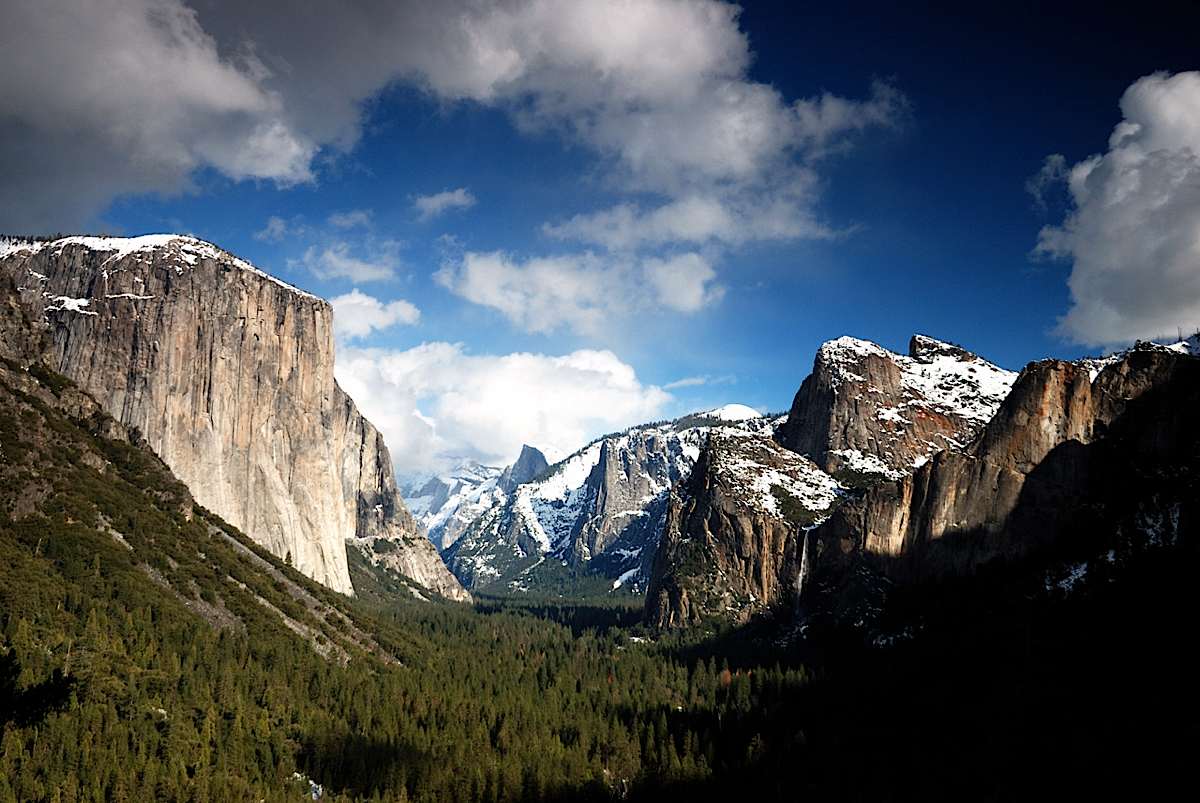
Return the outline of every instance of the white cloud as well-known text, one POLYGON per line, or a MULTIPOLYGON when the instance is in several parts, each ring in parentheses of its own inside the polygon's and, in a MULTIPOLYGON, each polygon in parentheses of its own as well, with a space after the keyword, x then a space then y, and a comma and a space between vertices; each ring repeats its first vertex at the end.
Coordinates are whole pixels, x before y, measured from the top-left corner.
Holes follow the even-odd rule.
MULTIPOLYGON (((649 210, 627 203, 596 212, 577 215, 561 223, 544 225, 543 232, 556 239, 582 241, 615 250, 632 250, 662 246, 671 243, 685 243, 696 246, 712 242, 735 246, 757 240, 826 239, 838 236, 837 232, 816 220, 805 192, 782 192, 772 195, 743 194, 738 197, 696 194, 668 201, 649 210)), ((811 180, 816 180, 811 172, 797 173, 797 180, 802 175, 811 180)))
MULTIPOLYGON (((892 125, 904 115, 904 100, 893 88, 878 83, 867 97, 855 100, 829 95, 793 100, 750 78, 751 45, 738 23, 739 7, 714 0, 622 0, 514 0, 510 2, 357 0, 352 13, 336 3, 299 15, 283 0, 204 2, 196 13, 180 0, 50 0, 9 9, 0 38, 0 93, 6 113, 0 123, 0 170, 8 190, 0 207, 0 228, 70 227, 101 210, 117 194, 180 191, 194 169, 207 165, 235 179, 262 178, 285 182, 308 181, 318 148, 346 151, 361 136, 364 103, 397 81, 419 86, 441 101, 467 101, 502 109, 523 129, 556 132, 600 156, 615 187, 661 196, 648 210, 626 205, 623 212, 655 218, 635 240, 688 243, 825 236, 813 211, 817 196, 811 164, 868 127, 892 125), (773 223, 753 226, 758 209, 772 210, 773 223), (694 199, 726 211, 711 216, 694 199)), ((465 204, 470 196, 461 189, 431 197, 430 216, 445 202, 465 204)), ((557 234, 608 244, 569 220, 557 234)))
POLYGON ((287 236, 289 228, 287 223, 283 218, 276 216, 270 216, 264 228, 254 233, 253 237, 258 240, 268 242, 279 242, 287 236))
POLYGON ((400 299, 385 303, 354 288, 351 292, 329 299, 334 309, 334 328, 335 336, 344 341, 365 337, 375 331, 380 331, 399 324, 415 325, 420 320, 420 311, 416 306, 406 300, 400 299))
POLYGON ((344 229, 349 229, 357 227, 369 228, 372 221, 372 212, 369 210, 360 209, 331 214, 328 218, 328 223, 335 228, 344 229))
POLYGON ((664 390, 673 390, 683 388, 705 386, 708 382, 708 376, 691 376, 681 378, 663 385, 664 390))
POLYGON ((395 464, 401 472, 435 468, 448 459, 466 456, 496 465, 513 461, 524 443, 538 445, 553 459, 570 453, 598 434, 660 417, 672 398, 658 387, 642 385, 634 369, 609 351, 582 350, 559 356, 541 354, 471 355, 459 344, 436 342, 401 351, 340 347, 335 371, 339 382, 383 433, 395 464))
POLYGON ((192 170, 206 165, 234 179, 270 179, 285 184, 311 180, 310 162, 317 149, 316 142, 288 118, 284 98, 265 84, 266 73, 249 52, 239 57, 228 56, 201 25, 195 12, 178 0, 99 0, 82 4, 68 0, 6 4, 0 39, 0 97, 5 112, 0 120, 0 175, 4 175, 5 191, 0 197, 0 225, 11 231, 77 227, 120 194, 185 190, 192 170))
POLYGON ((720 300, 724 294, 724 288, 713 283, 717 273, 699 254, 687 253, 665 259, 650 258, 643 263, 644 275, 656 292, 659 303, 667 308, 686 313, 695 312, 720 300))
POLYGON ((656 305, 682 312, 695 312, 718 301, 724 292, 715 282, 715 271, 700 255, 688 253, 662 259, 631 260, 587 253, 550 257, 538 257, 520 261, 502 252, 467 252, 457 261, 446 263, 435 275, 436 280, 452 292, 473 303, 496 309, 517 326, 529 332, 547 333, 564 328, 586 335, 598 334, 618 320, 656 305))
POLYGON ((1035 253, 1074 261, 1069 281, 1073 306, 1059 322, 1059 333, 1087 345, 1108 345, 1200 327, 1200 71, 1171 75, 1160 73, 1142 78, 1128 88, 1119 102, 1124 119, 1113 129, 1107 152, 1081 161, 1064 172, 1073 207, 1062 224, 1041 230, 1035 253))
POLYGON ((306 268, 319 278, 326 279, 346 278, 354 282, 365 282, 386 280, 394 277, 398 263, 394 247, 384 248, 370 258, 366 259, 351 255, 349 244, 344 242, 333 242, 328 244, 308 246, 301 259, 288 261, 293 265, 298 264, 306 268))
POLYGON ((426 221, 438 216, 445 212, 456 209, 466 209, 476 205, 476 198, 464 187, 428 195, 417 196, 414 201, 414 206, 418 211, 420 220, 426 221))

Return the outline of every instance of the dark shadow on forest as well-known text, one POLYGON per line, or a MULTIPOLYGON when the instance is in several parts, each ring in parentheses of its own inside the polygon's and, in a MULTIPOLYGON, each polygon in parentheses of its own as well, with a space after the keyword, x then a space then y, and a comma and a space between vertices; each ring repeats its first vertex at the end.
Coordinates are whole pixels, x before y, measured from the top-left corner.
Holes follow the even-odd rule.
MULTIPOLYGON (((809 623, 803 642, 788 638, 796 626, 786 611, 737 628, 665 634, 644 648, 694 669, 701 661, 718 673, 724 692, 702 705, 618 705, 614 715, 624 724, 655 717, 676 755, 688 753, 683 734, 702 734, 712 775, 688 778, 686 768, 568 789, 525 788, 521 800, 814 800, 904 801, 1171 798, 1194 783, 1194 759, 1200 744, 1200 691, 1193 652, 1200 557, 1199 389, 1194 371, 1183 394, 1150 391, 1127 407, 1098 442, 1060 444, 1031 474, 1008 526, 1024 540, 1000 539, 983 532, 955 532, 899 560, 871 558, 870 569, 895 579, 876 621, 885 629, 914 628, 889 647, 872 646, 862 631, 835 616, 809 623), (1117 540, 1117 524, 1133 520, 1139 500, 1179 502, 1177 532, 1169 541, 1129 549, 1117 540), (1045 587, 1048 568, 1120 548, 1126 552, 1106 569, 1103 559, 1069 595, 1045 587), (805 668, 804 679, 757 699, 752 684, 772 667, 805 668), (739 699, 766 700, 746 707, 739 699)), ((367 766, 403 785, 428 757, 396 745, 373 744, 343 736, 309 744, 311 755, 347 755, 344 766, 313 768, 332 790, 371 794, 354 783, 367 766)), ((557 621, 575 633, 625 631, 641 620, 633 606, 480 598, 476 607, 482 614, 515 613, 557 621)))
POLYGON ((629 630, 642 622, 642 605, 620 600, 561 600, 500 596, 476 595, 475 610, 483 615, 492 615, 504 613, 532 616, 541 619, 555 622, 569 628, 576 637, 589 630, 604 634, 614 629, 629 630))
POLYGON ((10 722, 20 726, 28 726, 41 721, 51 712, 61 710, 66 707, 77 684, 75 677, 64 674, 61 668, 55 669, 49 678, 23 688, 18 687, 22 669, 14 653, 0 654, 0 731, 10 722))

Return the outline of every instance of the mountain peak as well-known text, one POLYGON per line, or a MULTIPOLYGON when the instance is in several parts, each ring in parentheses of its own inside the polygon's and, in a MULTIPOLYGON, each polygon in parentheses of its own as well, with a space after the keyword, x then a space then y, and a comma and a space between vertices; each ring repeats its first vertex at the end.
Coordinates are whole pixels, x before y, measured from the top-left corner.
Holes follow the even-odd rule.
POLYGON ((963 361, 980 359, 977 355, 955 344, 918 333, 915 333, 910 340, 908 352, 912 359, 922 362, 929 362, 934 358, 941 356, 949 357, 963 361))
POLYGON ((538 449, 525 443, 516 461, 502 472, 498 485, 502 489, 509 493, 518 486, 534 479, 544 472, 549 468, 549 464, 544 454, 538 449))
POLYGON ((181 274, 188 268, 195 266, 199 260, 210 259, 220 263, 234 266, 268 280, 300 296, 323 304, 327 302, 280 279, 212 243, 189 235, 177 234, 149 234, 131 237, 120 237, 77 235, 48 240, 38 240, 9 237, 0 237, 0 259, 19 253, 36 254, 42 251, 49 251, 57 255, 69 248, 78 248, 108 254, 102 265, 117 262, 133 254, 150 254, 172 261, 176 273, 181 274))
POLYGON ((753 408, 746 405, 735 403, 731 403, 702 413, 706 417, 713 418, 725 421, 744 421, 762 417, 760 413, 753 408))

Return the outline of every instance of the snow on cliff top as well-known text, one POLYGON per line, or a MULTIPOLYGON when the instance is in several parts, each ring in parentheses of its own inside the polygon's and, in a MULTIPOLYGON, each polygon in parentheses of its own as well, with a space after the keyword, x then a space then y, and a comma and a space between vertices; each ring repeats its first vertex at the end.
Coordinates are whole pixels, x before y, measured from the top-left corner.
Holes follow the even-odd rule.
POLYGON ((738 404, 734 403, 725 405, 703 413, 704 416, 725 421, 743 421, 761 417, 761 414, 756 410, 746 405, 738 404))
MULTIPOLYGON (((60 252, 69 246, 76 246, 99 252, 110 254, 101 266, 117 261, 133 254, 146 253, 165 250, 187 265, 194 266, 199 259, 208 259, 232 265, 266 279, 303 297, 324 302, 319 297, 295 287, 210 243, 190 236, 173 234, 152 234, 133 237, 114 237, 74 236, 51 240, 37 241, 0 238, 0 260, 14 253, 25 252, 35 254, 43 250, 50 249, 60 252)), ((182 266, 175 265, 177 273, 183 273, 182 266)))
POLYGON ((1132 352, 1142 350, 1163 350, 1196 357, 1200 357, 1200 332, 1180 341, 1172 343, 1161 343, 1154 341, 1139 341, 1132 347, 1100 357, 1087 357, 1072 361, 1076 364, 1089 370, 1090 378, 1093 382, 1104 369, 1122 360, 1132 352))
POLYGON ((846 336, 821 344, 817 359, 827 365, 836 384, 867 381, 859 372, 863 360, 870 357, 882 358, 893 363, 900 369, 902 386, 909 394, 907 406, 927 406, 971 420, 985 422, 992 417, 1016 380, 1017 373, 1003 369, 978 356, 950 344, 924 336, 917 336, 916 340, 920 350, 917 356, 900 355, 869 341, 846 336))

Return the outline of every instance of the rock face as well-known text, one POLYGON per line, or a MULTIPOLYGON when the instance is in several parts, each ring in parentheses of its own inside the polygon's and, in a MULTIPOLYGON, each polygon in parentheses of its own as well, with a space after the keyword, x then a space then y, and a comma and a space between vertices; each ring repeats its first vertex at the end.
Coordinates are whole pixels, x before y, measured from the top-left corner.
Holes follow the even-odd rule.
MULTIPOLYGON (((488 587, 530 591, 540 585, 539 574, 560 567, 608 581, 608 588, 644 588, 666 514, 670 486, 689 475, 710 428, 727 422, 713 410, 665 423, 645 425, 599 439, 515 488, 502 503, 484 512, 446 553, 448 566, 469 589, 488 587)), ((751 428, 767 425, 752 409, 736 425, 751 428)))
MULTIPOLYGON (((1183 349, 1143 346, 1110 361, 1092 378, 1095 365, 1049 360, 1028 365, 997 414, 965 453, 942 452, 910 476, 873 487, 860 498, 839 507, 825 523, 812 532, 812 563, 828 594, 847 596, 854 577, 867 570, 893 584, 967 573, 995 558, 1015 559, 1054 546, 1070 536, 1098 540, 1124 520, 1130 530, 1144 527, 1137 519, 1171 519, 1169 487, 1182 477, 1195 476, 1200 468, 1200 427, 1194 414, 1200 395, 1200 362, 1183 349)), ((825 600, 833 608, 843 601, 825 600)))
POLYGON ((911 339, 908 356, 896 354, 868 341, 845 337, 821 345, 811 374, 800 387, 778 439, 787 448, 806 455, 830 473, 856 485, 876 477, 899 478, 939 451, 964 447, 993 415, 1017 376, 961 348, 920 334, 911 339))
POLYGON ((510 493, 515 490, 517 486, 534 480, 549 468, 549 464, 541 451, 529 445, 523 445, 517 461, 503 470, 498 482, 498 487, 506 493, 510 493))
POLYGON ((765 609, 794 603, 808 568, 807 532, 853 491, 905 476, 944 450, 959 451, 972 441, 999 406, 1017 376, 957 346, 916 334, 911 340, 908 355, 899 355, 868 341, 843 336, 820 346, 811 375, 803 381, 786 420, 777 428, 774 444, 714 437, 700 460, 705 470, 673 495, 646 602, 647 621, 664 628, 715 617, 740 622, 765 609), (769 504, 773 496, 782 506, 769 504))
POLYGON ((691 477, 672 492, 663 533, 648 586, 645 611, 647 622, 659 628, 691 625, 717 616, 735 622, 744 622, 753 615, 796 597, 807 569, 806 532, 844 492, 840 485, 811 461, 780 446, 767 434, 725 428, 712 431, 691 477))
POLYGON ((353 593, 346 557, 347 543, 388 547, 372 552, 424 587, 457 600, 466 596, 415 526, 396 490, 390 459, 382 438, 333 378, 332 310, 326 302, 278 281, 209 243, 186 237, 155 235, 130 239, 73 237, 47 242, 7 242, 0 246, 0 271, 13 278, 32 317, 46 321, 53 366, 99 400, 116 420, 138 430, 199 501, 310 577, 345 594, 353 593))

